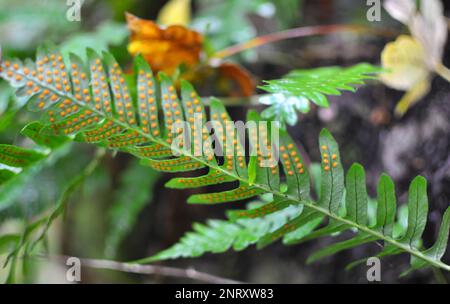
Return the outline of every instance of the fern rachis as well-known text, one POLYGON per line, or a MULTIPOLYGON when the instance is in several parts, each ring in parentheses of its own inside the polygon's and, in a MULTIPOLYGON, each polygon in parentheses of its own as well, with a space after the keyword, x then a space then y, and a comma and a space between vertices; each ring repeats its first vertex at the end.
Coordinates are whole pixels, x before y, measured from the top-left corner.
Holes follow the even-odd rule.
MULTIPOLYGON (((352 167, 347 178, 355 189, 354 196, 348 202, 353 208, 350 214, 343 215, 339 213, 344 190, 344 172, 341 165, 338 147, 330 133, 324 129, 320 134, 320 143, 322 158, 322 176, 321 195, 318 202, 313 202, 310 198, 309 174, 303 164, 299 152, 287 133, 281 129, 281 143, 279 148, 281 156, 281 166, 272 168, 254 167, 248 168, 244 159, 234 156, 220 164, 210 155, 198 155, 191 150, 178 149, 172 145, 172 123, 181 120, 187 120, 197 112, 206 117, 202 103, 189 83, 182 82, 180 100, 170 80, 162 74, 157 81, 147 64, 139 56, 136 61, 137 87, 136 99, 132 94, 118 65, 108 53, 102 58, 92 51, 88 51, 90 76, 84 71, 82 62, 76 56, 71 56, 70 69, 66 67, 61 56, 52 46, 38 50, 37 68, 29 61, 25 66, 19 61, 3 61, 1 67, 1 76, 17 88, 19 97, 29 99, 30 108, 46 112, 43 116, 48 127, 45 131, 57 134, 76 135, 75 140, 92 142, 135 155, 146 165, 167 172, 192 171, 202 167, 210 168, 208 174, 192 178, 175 178, 167 184, 173 188, 190 188, 238 180, 240 187, 224 192, 195 195, 188 200, 192 203, 214 203, 240 200, 264 193, 273 193, 274 200, 269 207, 235 213, 236 218, 261 217, 293 205, 303 206, 302 213, 280 229, 263 237, 258 245, 263 246, 311 222, 329 218, 329 225, 314 232, 318 235, 329 235, 331 231, 341 231, 350 228, 357 229, 362 237, 354 240, 354 245, 376 240, 383 240, 386 245, 385 254, 406 252, 430 265, 450 271, 450 266, 441 262, 443 242, 447 244, 445 229, 448 237, 448 210, 445 215, 439 238, 435 245, 424 253, 418 249, 416 242, 423 232, 426 200, 416 202, 410 197, 412 210, 422 222, 411 221, 406 236, 394 239, 385 225, 369 228, 364 213, 367 202, 356 197, 365 191, 365 180, 361 177, 364 173, 362 167, 352 167), (281 168, 285 174, 288 191, 281 191, 279 180, 281 168), (161 124, 158 112, 161 108, 166 128, 161 124), (171 152, 176 152, 182 156, 173 158, 171 152)), ((229 117, 221 102, 214 99, 211 103, 211 116, 218 116, 223 124, 229 117)), ((426 193, 426 182, 421 178, 414 180, 410 193, 426 193)), ((390 217, 393 202, 385 202, 386 206, 379 219, 390 217)), ((253 113, 248 116, 252 119, 258 119, 257 114, 253 113)))

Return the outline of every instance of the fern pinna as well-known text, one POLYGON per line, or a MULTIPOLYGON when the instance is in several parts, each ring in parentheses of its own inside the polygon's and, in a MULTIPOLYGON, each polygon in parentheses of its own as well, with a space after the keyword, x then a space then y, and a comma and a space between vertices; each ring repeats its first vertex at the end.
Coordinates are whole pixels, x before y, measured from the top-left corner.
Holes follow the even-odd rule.
POLYGON ((51 165, 55 160, 64 154, 64 148, 70 140, 64 136, 45 136, 40 132, 44 127, 40 122, 31 122, 21 130, 21 134, 34 142, 36 146, 32 148, 24 148, 14 145, 4 144, 0 144, 0 210, 3 210, 12 205, 16 196, 22 192, 22 188, 25 183, 41 172, 43 168, 51 165))
MULTIPOLYGON (((319 138, 321 153, 321 175, 320 194, 317 202, 311 198, 309 173, 294 142, 285 131, 280 129, 279 147, 266 142, 264 147, 258 145, 256 149, 268 148, 279 154, 280 163, 269 167, 261 167, 262 156, 247 158, 241 155, 218 157, 207 150, 198 152, 198 143, 194 140, 189 149, 173 149, 172 144, 174 137, 172 127, 178 122, 187 121, 194 133, 195 115, 199 115, 204 123, 207 118, 202 101, 189 83, 182 81, 180 98, 170 79, 163 74, 155 78, 146 62, 140 56, 135 59, 136 91, 128 86, 125 76, 112 56, 105 52, 102 57, 88 49, 88 70, 77 56, 73 55, 66 62, 54 46, 47 45, 38 50, 36 62, 4 59, 1 64, 1 76, 17 89, 17 97, 27 99, 31 109, 43 112, 42 121, 45 126, 40 133, 71 136, 74 140, 92 143, 132 154, 141 159, 142 164, 164 172, 193 171, 202 168, 209 168, 208 173, 197 177, 175 178, 166 183, 168 187, 177 189, 194 188, 236 181, 238 186, 228 191, 192 195, 187 202, 199 204, 215 204, 247 199, 263 194, 272 194, 272 200, 257 208, 229 212, 230 220, 238 223, 244 219, 262 218, 282 212, 293 206, 297 209, 276 229, 268 229, 251 241, 263 247, 282 237, 289 243, 294 244, 348 230, 358 231, 354 238, 327 247, 312 255, 310 261, 315 260, 358 245, 379 240, 384 241, 384 248, 379 256, 408 253, 412 256, 411 265, 412 269, 430 266, 450 270, 441 260, 446 250, 450 223, 450 208, 445 212, 437 241, 430 249, 422 249, 421 238, 427 220, 428 206, 425 178, 419 176, 411 183, 408 202, 408 227, 401 236, 393 235, 396 207, 396 201, 393 182, 386 174, 379 179, 376 224, 368 225, 368 202, 364 169, 358 164, 352 165, 345 178, 337 143, 326 129, 322 131, 319 138), (320 226, 327 218, 328 224, 320 226), (173 151, 181 154, 174 157, 173 151)), ((222 104, 217 100, 211 100, 209 114, 211 118, 220 122, 225 130, 230 117, 222 104)), ((169 258, 179 256, 176 251, 142 260, 142 264, 160 258, 169 258)), ((243 149, 237 135, 230 143, 237 149, 243 149)), ((204 127, 200 133, 203 139, 208 140, 210 132, 204 127)), ((252 111, 248 118, 256 121, 260 118, 252 111)), ((227 141, 222 141, 221 150, 226 149, 227 141)), ((216 137, 225 136, 216 130, 216 137)))

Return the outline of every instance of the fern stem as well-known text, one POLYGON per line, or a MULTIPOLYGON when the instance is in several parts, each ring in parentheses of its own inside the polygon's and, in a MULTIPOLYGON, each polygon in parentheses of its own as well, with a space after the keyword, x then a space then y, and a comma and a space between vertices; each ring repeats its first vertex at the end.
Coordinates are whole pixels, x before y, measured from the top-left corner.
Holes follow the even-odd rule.
POLYGON ((324 35, 339 32, 371 33, 379 35, 392 37, 395 33, 389 29, 376 29, 361 25, 333 24, 335 25, 312 26, 300 27, 261 36, 250 40, 227 48, 217 52, 212 55, 212 59, 223 59, 229 57, 246 50, 262 46, 271 43, 289 39, 309 36, 318 35, 324 35))
MULTIPOLYGON (((392 245, 414 256, 427 262, 431 265, 445 270, 450 272, 450 266, 435 260, 407 244, 401 243, 393 238, 352 221, 334 214, 311 201, 303 201, 293 196, 269 188, 264 185, 252 183, 253 186, 259 188, 267 193, 271 193, 275 195, 301 204, 335 220, 364 232, 392 245)), ((45 88, 59 96, 62 96, 71 100, 80 106, 88 108, 93 112, 112 121, 125 129, 129 129, 148 139, 149 140, 168 148, 180 155, 184 155, 203 164, 207 167, 217 170, 246 184, 250 184, 249 180, 242 177, 232 172, 226 170, 219 166, 213 165, 204 159, 172 146, 161 138, 155 138, 139 128, 135 128, 121 121, 112 115, 107 115, 94 107, 94 106, 84 103, 78 100, 70 93, 63 95, 53 87, 31 78, 23 73, 20 73, 23 78, 32 80, 38 83, 41 87, 45 88)))

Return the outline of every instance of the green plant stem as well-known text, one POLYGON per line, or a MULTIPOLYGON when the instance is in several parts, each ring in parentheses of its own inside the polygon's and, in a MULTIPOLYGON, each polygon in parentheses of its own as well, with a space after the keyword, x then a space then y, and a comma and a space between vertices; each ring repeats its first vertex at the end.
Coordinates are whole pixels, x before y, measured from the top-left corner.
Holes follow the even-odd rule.
MULTIPOLYGON (((407 244, 401 243, 393 238, 388 236, 386 236, 379 232, 330 212, 330 210, 325 209, 310 201, 303 201, 294 196, 270 189, 264 185, 253 183, 254 186, 264 191, 297 203, 303 205, 307 208, 317 211, 330 218, 357 229, 375 237, 378 239, 390 244, 410 254, 427 262, 433 266, 443 269, 450 272, 450 266, 435 260, 407 244)), ((233 178, 246 184, 250 184, 249 180, 235 174, 224 169, 219 166, 213 165, 209 163, 204 159, 172 146, 160 138, 156 138, 138 128, 134 128, 111 115, 106 116, 104 113, 89 104, 86 104, 78 100, 71 94, 63 95, 57 90, 51 86, 33 79, 23 73, 20 73, 23 78, 35 81, 43 88, 47 89, 59 96, 62 96, 69 99, 81 107, 88 107, 92 112, 97 114, 110 120, 117 125, 135 132, 149 141, 159 144, 176 152, 180 155, 184 155, 208 167, 219 171, 233 178)))

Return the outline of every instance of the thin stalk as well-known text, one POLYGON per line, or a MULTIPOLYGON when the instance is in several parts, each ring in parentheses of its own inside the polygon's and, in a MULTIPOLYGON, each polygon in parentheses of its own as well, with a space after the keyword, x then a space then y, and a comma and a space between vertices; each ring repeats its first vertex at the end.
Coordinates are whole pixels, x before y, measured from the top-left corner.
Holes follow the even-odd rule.
MULTIPOLYGON (((191 268, 185 269, 165 266, 153 265, 141 265, 101 259, 90 259, 80 258, 81 266, 95 269, 99 269, 119 271, 129 273, 170 277, 189 279, 204 283, 215 284, 242 284, 243 282, 228 279, 202 272, 196 270, 191 268)), ((69 257, 67 256, 38 256, 29 256, 33 258, 49 259, 47 260, 65 263, 69 257)))
POLYGON ((341 32, 363 33, 367 33, 384 36, 391 37, 397 34, 393 31, 388 29, 376 29, 366 26, 360 25, 332 24, 334 25, 308 26, 295 28, 284 31, 264 35, 236 45, 221 50, 212 55, 212 59, 222 59, 229 57, 246 50, 262 46, 271 43, 289 39, 309 36, 318 35, 323 35, 341 32))
POLYGON ((441 63, 440 63, 436 66, 435 71, 435 72, 443 78, 450 82, 450 70, 441 63))

